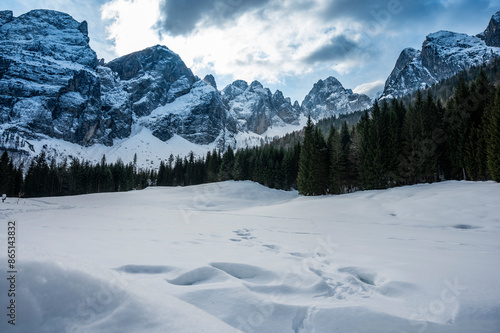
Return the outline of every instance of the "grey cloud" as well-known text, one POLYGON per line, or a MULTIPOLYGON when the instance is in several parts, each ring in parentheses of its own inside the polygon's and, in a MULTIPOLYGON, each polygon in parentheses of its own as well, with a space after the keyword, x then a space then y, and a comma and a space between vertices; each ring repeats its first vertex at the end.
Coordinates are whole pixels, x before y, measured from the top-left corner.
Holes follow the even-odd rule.
POLYGON ((388 14, 391 20, 400 21, 408 17, 423 17, 428 18, 430 14, 437 12, 442 6, 439 0, 424 1, 404 0, 359 0, 355 1, 349 0, 337 0, 330 2, 323 14, 325 19, 347 17, 364 22, 386 20, 388 14))
MULTIPOLYGON (((364 25, 366 29, 376 30, 380 32, 385 29, 390 29, 394 30, 406 26, 426 26, 431 27, 439 22, 443 23, 449 17, 457 18, 468 12, 466 20, 474 20, 475 15, 485 11, 491 11, 489 0, 462 1, 446 5, 440 0, 417 1, 413 0, 335 0, 330 2, 326 8, 322 13, 322 20, 329 21, 344 18, 349 18, 364 25)), ((432 32, 432 28, 430 28, 429 33, 432 32)))
POLYGON ((348 39, 344 35, 340 35, 332 39, 330 43, 319 48, 315 50, 306 57, 304 58, 304 62, 307 63, 312 64, 320 62, 326 62, 333 61, 344 60, 348 57, 360 52, 365 52, 365 50, 359 45, 353 41, 348 39))
POLYGON ((173 36, 188 35, 194 31, 198 23, 205 27, 214 26, 220 26, 232 22, 248 11, 265 7, 271 0, 162 0, 160 5, 161 13, 161 18, 157 23, 156 27, 159 29, 160 33, 165 33, 173 36))

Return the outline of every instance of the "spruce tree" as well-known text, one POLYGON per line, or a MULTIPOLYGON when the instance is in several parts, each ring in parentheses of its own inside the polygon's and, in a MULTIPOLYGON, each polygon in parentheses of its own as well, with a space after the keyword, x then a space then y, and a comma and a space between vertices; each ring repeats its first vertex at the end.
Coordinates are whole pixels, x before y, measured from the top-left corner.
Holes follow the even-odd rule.
POLYGON ((330 149, 330 179, 329 192, 333 194, 341 194, 342 192, 341 186, 342 182, 342 168, 341 164, 342 154, 341 149, 340 136, 337 130, 332 125, 328 137, 328 142, 330 149))
POLYGON ((469 136, 470 108, 468 104, 470 100, 470 92, 464 78, 460 76, 454 95, 449 102, 445 113, 447 150, 450 163, 449 177, 453 179, 467 179, 466 168, 466 146, 469 136))
POLYGON ((220 166, 219 175, 218 177, 219 181, 224 181, 233 179, 233 175, 234 161, 235 160, 234 153, 234 152, 230 145, 227 150, 223 155, 222 160, 220 166))
POLYGON ((495 100, 489 109, 486 117, 487 121, 486 139, 487 155, 487 167, 492 179, 496 181, 496 182, 500 182, 500 88, 498 88, 496 92, 495 100))
POLYGON ((321 131, 318 127, 315 127, 314 134, 314 151, 313 149, 314 158, 316 161, 314 173, 316 175, 317 181, 315 185, 315 192, 317 195, 326 194, 328 189, 329 177, 329 150, 323 135, 321 131))
POLYGON ((0 196, 3 194, 11 195, 11 193, 9 193, 10 185, 12 181, 12 169, 11 171, 9 167, 10 161, 7 151, 4 151, 0 159, 0 196))
POLYGON ((321 181, 318 172, 318 165, 320 161, 316 143, 314 126, 310 116, 308 118, 307 124, 304 130, 304 135, 299 162, 299 170, 297 180, 299 193, 308 196, 324 194, 317 191, 321 186, 321 181))

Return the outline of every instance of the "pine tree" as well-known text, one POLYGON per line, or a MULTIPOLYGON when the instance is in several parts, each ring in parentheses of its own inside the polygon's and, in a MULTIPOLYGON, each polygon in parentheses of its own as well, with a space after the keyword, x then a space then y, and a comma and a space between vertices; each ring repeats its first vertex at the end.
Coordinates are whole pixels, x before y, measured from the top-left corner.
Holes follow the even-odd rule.
POLYGON ((488 104, 491 100, 492 87, 489 82, 483 70, 481 70, 477 78, 471 86, 469 100, 469 111, 470 115, 469 132, 465 146, 465 168, 467 173, 472 180, 483 180, 488 178, 487 171, 487 152, 486 137, 485 133, 487 124, 484 122, 486 109, 488 104))
POLYGON ((386 158, 387 136, 387 118, 388 114, 382 112, 377 101, 375 101, 372 109, 371 120, 366 112, 358 124, 358 130, 360 137, 360 163, 359 167, 361 180, 365 189, 378 189, 387 187, 386 172, 386 158))

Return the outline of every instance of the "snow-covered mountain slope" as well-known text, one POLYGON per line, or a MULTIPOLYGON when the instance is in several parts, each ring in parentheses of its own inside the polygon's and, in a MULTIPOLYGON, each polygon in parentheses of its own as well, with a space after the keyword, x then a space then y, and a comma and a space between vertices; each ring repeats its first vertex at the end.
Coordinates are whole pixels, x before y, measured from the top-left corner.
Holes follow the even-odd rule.
MULTIPOLYGON (((276 191, 250 182, 225 182, 180 188, 150 188, 140 191, 51 198, 27 199, 8 198, 0 207, 0 218, 4 221, 15 221, 19 236, 16 253, 18 258, 17 318, 16 327, 19 332, 246 332, 275 333, 336 332, 381 333, 393 332, 466 333, 497 333, 500 329, 499 239, 500 233, 500 184, 489 182, 446 182, 402 187, 379 191, 365 191, 341 196, 301 197, 295 192, 276 191)), ((0 323, 0 332, 11 332, 5 318, 0 323)), ((9 280, 1 278, 0 290, 9 290, 9 280)), ((0 304, 9 304, 7 292, 1 292, 0 304)), ((0 262, 7 264, 6 251, 1 251, 0 262)), ((0 244, 7 244, 7 234, 0 234, 0 244)))
POLYGON ((403 96, 421 88, 424 88, 456 74, 465 69, 484 64, 500 56, 500 11, 492 17, 487 30, 478 36, 470 36, 465 34, 446 31, 440 31, 428 35, 420 50, 409 48, 402 51, 392 72, 386 82, 382 98, 395 98, 403 96))
POLYGON ((372 100, 367 95, 353 93, 352 89, 345 89, 339 81, 333 77, 328 77, 327 79, 318 81, 304 99, 301 106, 305 115, 309 115, 316 120, 337 115, 366 109, 372 106, 372 100))

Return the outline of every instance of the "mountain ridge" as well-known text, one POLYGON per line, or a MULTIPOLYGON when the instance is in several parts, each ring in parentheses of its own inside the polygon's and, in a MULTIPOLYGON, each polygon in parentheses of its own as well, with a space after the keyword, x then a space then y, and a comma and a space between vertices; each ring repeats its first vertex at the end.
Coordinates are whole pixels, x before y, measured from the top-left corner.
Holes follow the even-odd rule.
POLYGON ((422 88, 429 87, 443 79, 448 78, 468 68, 486 63, 500 56, 500 10, 492 16, 485 31, 475 36, 443 30, 428 34, 420 50, 409 48, 404 49, 397 60, 393 70, 387 79, 381 98, 396 98, 404 96, 422 88))

